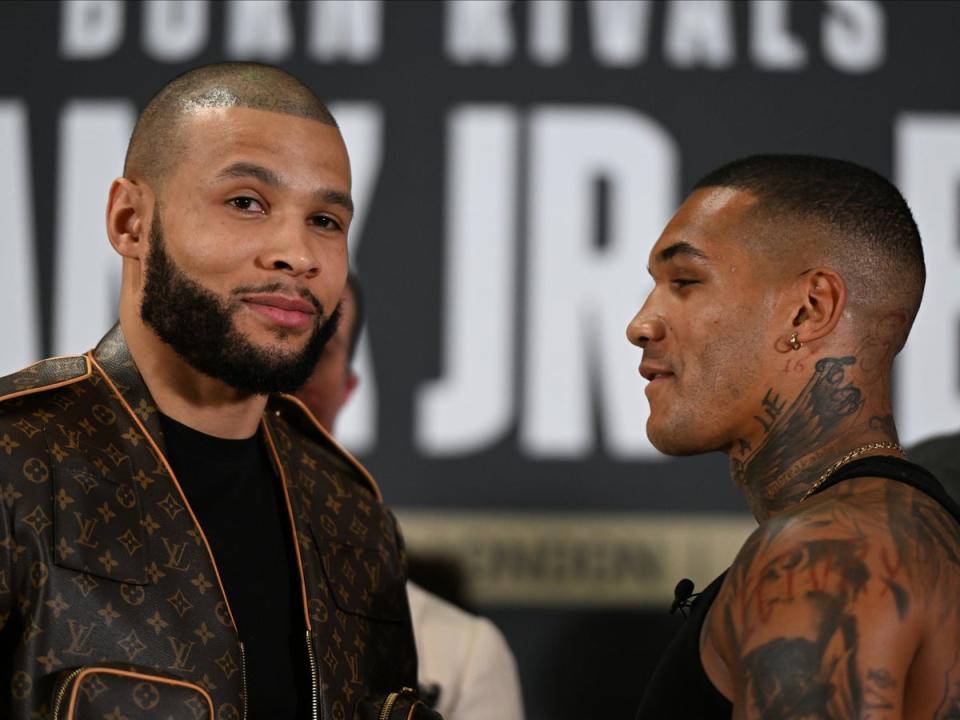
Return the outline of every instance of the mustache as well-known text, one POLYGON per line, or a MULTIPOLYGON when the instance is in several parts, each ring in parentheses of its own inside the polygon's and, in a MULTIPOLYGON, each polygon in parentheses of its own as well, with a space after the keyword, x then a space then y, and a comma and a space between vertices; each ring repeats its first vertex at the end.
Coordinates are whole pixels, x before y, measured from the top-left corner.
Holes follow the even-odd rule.
POLYGON ((320 317, 325 317, 325 312, 322 303, 310 292, 306 289, 301 287, 290 286, 280 282, 273 282, 265 284, 254 286, 253 285, 234 288, 231 292, 231 296, 238 296, 246 294, 262 294, 276 293, 295 294, 312 305, 320 317))

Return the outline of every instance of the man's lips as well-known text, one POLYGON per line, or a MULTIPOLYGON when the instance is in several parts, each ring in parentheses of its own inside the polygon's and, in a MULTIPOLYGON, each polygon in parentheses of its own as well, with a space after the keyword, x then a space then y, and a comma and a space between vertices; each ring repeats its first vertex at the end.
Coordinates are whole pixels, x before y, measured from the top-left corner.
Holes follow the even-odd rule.
POLYGON ((670 370, 665 367, 646 363, 641 363, 639 370, 642 377, 651 382, 675 376, 670 370))
POLYGON ((285 295, 273 294, 245 294, 241 299, 250 309, 269 320, 272 324, 291 329, 302 328, 312 324, 317 311, 312 304, 300 298, 285 295))

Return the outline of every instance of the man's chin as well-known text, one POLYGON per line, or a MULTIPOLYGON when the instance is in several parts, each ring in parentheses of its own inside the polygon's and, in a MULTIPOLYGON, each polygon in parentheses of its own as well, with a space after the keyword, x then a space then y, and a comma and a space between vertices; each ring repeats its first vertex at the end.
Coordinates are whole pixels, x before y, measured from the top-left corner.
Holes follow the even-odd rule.
POLYGON ((694 433, 685 432, 673 427, 665 427, 653 422, 652 417, 647 424, 647 436, 653 446, 661 453, 672 456, 688 456, 710 452, 711 448, 707 447, 704 443, 698 442, 694 433))
POLYGON ((154 328, 161 340, 168 345, 192 368, 241 392, 253 395, 265 395, 280 392, 290 393, 299 388, 312 372, 321 352, 323 337, 317 333, 301 338, 276 339, 257 334, 241 333, 235 325, 233 331, 222 336, 219 341, 198 343, 195 338, 187 338, 180 334, 162 335, 154 328))
POLYGON ((292 355, 302 352, 318 329, 316 324, 300 328, 293 328, 274 325, 266 326, 260 323, 247 323, 234 321, 234 331, 250 345, 266 353, 288 353, 292 355))
POLYGON ((303 354, 310 339, 309 337, 297 338, 278 338, 272 339, 247 337, 245 338, 248 346, 264 358, 268 358, 279 364, 286 364, 290 362, 296 362, 303 354))

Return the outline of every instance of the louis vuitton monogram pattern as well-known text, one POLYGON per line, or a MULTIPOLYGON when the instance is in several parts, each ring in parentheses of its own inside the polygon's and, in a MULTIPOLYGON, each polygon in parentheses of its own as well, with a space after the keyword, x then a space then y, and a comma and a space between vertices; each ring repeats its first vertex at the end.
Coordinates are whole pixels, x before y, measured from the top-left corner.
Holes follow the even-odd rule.
MULTIPOLYGON (((196 685, 211 696, 216 720, 240 719, 243 707, 243 648, 203 533, 162 456, 163 442, 155 407, 125 347, 118 327, 114 329, 88 358, 57 359, 0 380, 0 652, 13 668, 0 682, 0 715, 15 720, 42 720, 50 715, 57 678, 73 669, 119 662, 147 674, 165 674, 196 685)), ((317 659, 324 718, 350 717, 358 696, 415 684, 415 659, 395 525, 356 467, 336 450, 291 401, 277 399, 264 424, 277 451, 276 463, 287 484, 305 582, 305 606, 317 659)))

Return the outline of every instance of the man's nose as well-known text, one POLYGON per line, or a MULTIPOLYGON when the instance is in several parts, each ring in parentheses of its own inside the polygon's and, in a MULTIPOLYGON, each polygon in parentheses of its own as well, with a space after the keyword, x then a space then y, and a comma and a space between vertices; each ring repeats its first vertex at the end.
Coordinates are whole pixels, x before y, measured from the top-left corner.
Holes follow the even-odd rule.
POLYGON ((665 324, 661 317, 641 309, 629 324, 627 328, 627 337, 630 342, 638 347, 645 348, 648 342, 662 340, 665 334, 665 324))
POLYGON ((297 225, 290 223, 278 228, 276 234, 261 255, 261 265, 268 269, 279 270, 293 276, 304 276, 311 279, 320 273, 320 260, 312 244, 316 242, 316 238, 310 236, 310 229, 304 225, 297 225))

